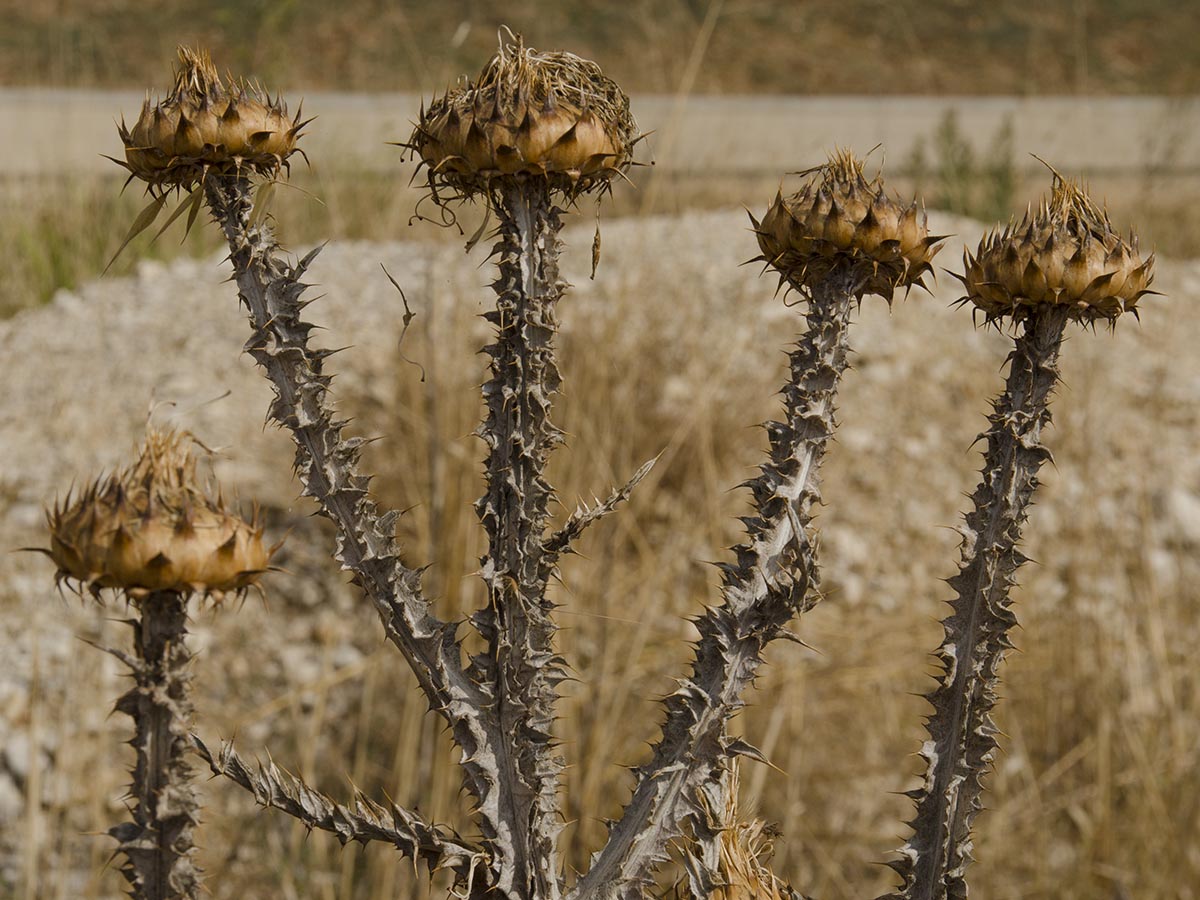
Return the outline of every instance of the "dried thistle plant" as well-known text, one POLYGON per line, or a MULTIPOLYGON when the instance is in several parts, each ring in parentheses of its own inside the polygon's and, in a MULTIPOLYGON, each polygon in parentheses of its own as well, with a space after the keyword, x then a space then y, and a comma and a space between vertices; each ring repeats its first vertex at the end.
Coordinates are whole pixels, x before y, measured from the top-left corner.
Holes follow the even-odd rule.
MULTIPOLYGON (((143 155, 156 160, 173 152, 164 130, 134 128, 134 133, 147 135, 156 144, 127 146, 128 167, 161 198, 172 185, 191 189, 190 203, 205 202, 227 240, 240 300, 249 314, 252 332, 245 348, 269 378, 276 394, 268 416, 291 433, 297 447, 295 469, 305 492, 338 530, 335 556, 376 607, 387 635, 413 669, 432 709, 442 715, 463 752, 467 786, 481 807, 485 834, 498 829, 499 809, 492 772, 500 751, 501 733, 490 712, 491 696, 467 675, 455 625, 433 616, 420 586, 420 570, 402 563, 394 532, 399 511, 381 512, 367 493, 368 478, 357 471, 363 440, 344 435, 345 422, 336 418, 323 365, 330 352, 309 347, 310 323, 303 321, 303 276, 317 250, 293 266, 282 254, 263 211, 265 191, 284 168, 286 155, 261 156, 253 166, 224 147, 205 144, 205 159, 165 173, 137 165, 143 155)), ((473 883, 481 854, 468 852, 414 813, 407 817, 398 813, 395 821, 412 823, 393 832, 399 846, 413 834, 409 850, 435 867, 453 867, 464 884, 473 883)), ((380 836, 378 827, 331 802, 287 804, 282 798, 289 792, 255 781, 256 796, 303 819, 309 826, 332 831, 344 840, 380 836)), ((181 50, 175 95, 185 96, 188 108, 219 108, 229 95, 206 53, 181 50)), ((264 143, 294 152, 302 123, 279 116, 264 143)), ((230 753, 212 757, 202 743, 197 745, 215 771, 226 772, 230 753)), ((316 792, 291 781, 291 794, 312 800, 316 792)), ((481 891, 493 885, 486 868, 478 879, 481 891)), ((284 110, 283 100, 277 98, 271 108, 284 110)))
MULTIPOLYGON (((472 841, 409 810, 360 795, 341 805, 273 765, 249 765, 228 745, 214 752, 196 738, 195 746, 209 766, 269 805, 346 841, 383 841, 434 870, 452 871, 458 897, 518 900, 641 900, 676 841, 683 843, 688 892, 694 897, 797 897, 763 862, 762 830, 736 822, 736 759, 761 753, 726 730, 762 664, 764 649, 820 597, 814 512, 820 502, 819 469, 836 426, 836 397, 850 354, 849 318, 861 298, 920 287, 943 238, 930 235, 919 204, 900 205, 844 150, 808 172, 800 192, 775 201, 754 228, 763 259, 803 301, 806 329, 790 352, 782 421, 767 423, 768 458, 748 485, 753 506, 745 538, 723 569, 722 602, 696 619, 699 636, 690 669, 664 703, 665 720, 649 761, 636 768, 633 793, 585 873, 569 882, 556 847, 563 816, 553 724, 565 664, 556 651, 551 579, 583 530, 622 504, 653 463, 648 463, 603 503, 578 509, 555 528, 546 462, 562 438, 549 413, 561 383, 555 357, 562 215, 585 194, 604 194, 631 164, 639 135, 624 93, 594 64, 568 53, 538 53, 514 38, 473 80, 424 107, 406 146, 425 169, 430 198, 440 204, 482 199, 497 224, 494 338, 484 349, 491 373, 483 387, 486 491, 475 507, 489 542, 480 570, 489 599, 468 621, 485 648, 468 658, 458 623, 435 617, 421 585, 421 567, 403 559, 394 534, 399 511, 380 511, 357 464, 364 440, 347 436, 331 400, 326 350, 310 347, 302 278, 316 251, 294 265, 283 258, 262 210, 264 187, 285 168, 303 123, 286 117, 281 99, 243 108, 246 91, 225 87, 205 54, 183 51, 174 93, 122 133, 129 168, 161 204, 174 189, 191 191, 179 212, 205 202, 227 239, 238 292, 252 323, 246 348, 275 387, 269 416, 292 434, 302 489, 337 528, 335 556, 376 608, 388 638, 412 667, 423 694, 456 743, 481 839, 472 841), (260 129, 243 140, 217 140, 232 108, 260 129)), ((964 875, 983 774, 996 747, 990 715, 1012 619, 1008 593, 1022 557, 1015 546, 1045 453, 1040 443, 1065 322, 1111 322, 1147 292, 1152 269, 1076 186, 1056 176, 1052 197, 1033 217, 986 238, 960 278, 989 323, 1010 319, 1021 328, 1006 389, 991 415, 984 475, 964 528, 963 562, 940 656, 944 665, 923 754, 929 766, 910 840, 896 866, 905 880, 896 900, 966 897, 964 875)), ((99 585, 86 565, 62 569, 99 585)), ((173 590, 146 584, 147 598, 173 590)))
POLYGON ((258 523, 241 518, 198 482, 190 434, 150 428, 135 464, 116 474, 96 481, 48 512, 51 546, 46 552, 58 567, 57 578, 101 600, 107 588, 123 597, 136 613, 127 623, 134 633, 134 654, 108 649, 129 668, 135 684, 117 701, 115 709, 134 719, 136 760, 129 790, 131 820, 109 829, 124 860, 121 869, 135 900, 192 900, 200 895, 199 873, 193 862, 193 832, 201 809, 188 758, 191 748, 190 653, 186 647, 188 599, 194 595, 220 600, 227 594, 242 594, 257 583, 270 560, 258 523))
MULTIPOLYGON (((287 159, 283 152, 250 166, 234 156, 216 163, 208 141, 202 165, 148 169, 143 162, 172 156, 179 128, 136 127, 127 142, 127 166, 157 194, 174 185, 202 195, 226 236, 241 300, 250 313, 253 333, 246 347, 276 387, 270 417, 290 430, 297 444, 296 469, 305 489, 338 529, 337 557, 375 604, 388 634, 415 672, 432 708, 443 717, 462 752, 466 787, 475 798, 483 845, 465 848, 448 830, 393 807, 394 828, 382 828, 375 806, 362 798, 354 811, 324 798, 275 769, 252 775, 229 748, 214 756, 198 744, 211 765, 271 804, 346 839, 384 839, 435 867, 451 867, 465 891, 515 897, 559 897, 562 876, 554 844, 562 820, 556 788, 562 763, 554 756, 551 733, 556 687, 563 677, 545 593, 558 561, 586 527, 613 510, 650 468, 645 466, 601 505, 578 510, 557 531, 549 528, 548 509, 554 494, 542 475, 548 453, 561 439, 548 417, 559 379, 553 356, 554 304, 565 287, 557 275, 561 203, 606 186, 626 166, 636 137, 627 98, 594 64, 567 53, 536 53, 517 42, 501 51, 474 84, 435 103, 414 137, 414 145, 436 159, 430 178, 463 199, 482 194, 500 219, 495 343, 488 346, 493 376, 484 387, 489 412, 479 431, 488 447, 488 492, 477 507, 491 540, 481 571, 489 586, 489 605, 471 619, 489 649, 465 663, 457 624, 434 618, 420 586, 420 569, 401 562, 394 532, 398 511, 379 512, 356 465, 363 440, 345 437, 333 411, 322 363, 328 352, 309 348, 301 279, 315 252, 293 267, 282 258, 267 221, 255 213, 259 179, 277 175, 287 159), (525 156, 522 167, 508 166, 510 148, 525 156), (513 148, 495 138, 506 128, 516 136, 513 148)), ((219 107, 228 95, 206 54, 181 50, 175 94, 189 110, 219 107)), ((293 151, 302 123, 278 116, 262 143, 293 151)))
POLYGON ((987 431, 982 477, 960 530, 962 559, 959 572, 948 582, 955 591, 951 613, 943 622, 945 640, 935 653, 941 667, 937 687, 926 697, 934 709, 926 724, 929 738, 919 751, 928 768, 922 785, 910 793, 916 804, 911 836, 893 865, 903 884, 887 900, 959 900, 968 896, 965 871, 972 859, 971 825, 982 808, 983 779, 998 748, 992 714, 998 695, 1001 662, 1012 647, 1010 635, 1016 624, 1010 593, 1025 557, 1018 548, 1023 525, 1038 484, 1038 471, 1051 454, 1042 444, 1042 431, 1051 421, 1049 405, 1058 380, 1058 358, 1067 321, 1075 320, 1087 327, 1114 323, 1123 312, 1133 312, 1152 281, 1153 256, 1142 262, 1134 235, 1124 240, 1080 185, 1054 173, 1051 196, 1019 222, 985 236, 974 255, 964 252, 964 299, 998 327, 1009 321, 1018 329, 1004 392, 994 401, 987 431))

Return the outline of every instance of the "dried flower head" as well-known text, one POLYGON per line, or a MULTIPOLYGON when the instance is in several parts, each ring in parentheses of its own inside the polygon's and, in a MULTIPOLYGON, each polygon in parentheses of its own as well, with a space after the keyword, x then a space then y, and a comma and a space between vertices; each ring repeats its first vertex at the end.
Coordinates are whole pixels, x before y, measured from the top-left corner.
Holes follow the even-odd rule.
POLYGON ((541 52, 525 47, 518 36, 513 43, 504 44, 475 80, 448 92, 422 111, 407 146, 427 168, 431 192, 444 185, 461 198, 489 192, 498 178, 546 178, 551 188, 572 196, 606 186, 611 178, 632 164, 631 150, 640 138, 625 92, 594 63, 567 52, 541 52))
POLYGON ((52 542, 48 554, 58 566, 58 578, 73 580, 97 594, 103 588, 118 588, 137 600, 155 591, 200 592, 219 597, 228 592, 243 592, 255 584, 268 565, 270 553, 264 548, 261 525, 229 511, 220 497, 213 497, 197 483, 193 439, 187 432, 150 429, 136 461, 129 468, 89 484, 76 498, 70 496, 47 513, 52 542))
POLYGON ((286 106, 278 96, 273 100, 257 85, 229 78, 228 84, 223 83, 207 51, 178 48, 180 65, 173 90, 162 100, 152 104, 148 96, 137 121, 130 130, 123 121, 118 130, 125 147, 125 169, 148 183, 153 193, 177 189, 190 190, 210 172, 224 173, 247 170, 270 177, 275 176, 295 151, 304 125, 299 112, 289 120, 286 106))
POLYGON ((1082 185, 1053 171, 1053 186, 1049 200, 1043 199, 1036 213, 1027 210, 1020 222, 986 233, 974 255, 964 250, 964 275, 956 275, 963 283, 967 294, 961 302, 970 302, 983 311, 988 321, 1009 317, 1017 322, 1041 305, 1062 304, 1071 306, 1071 318, 1090 323, 1103 319, 1111 322, 1124 312, 1134 310, 1139 299, 1148 293, 1153 277, 1153 254, 1144 261, 1139 257, 1137 237, 1131 231, 1127 240, 1114 230, 1105 210, 1093 204, 1082 185))
POLYGON ((873 293, 891 301, 896 287, 924 286, 923 275, 932 269, 931 261, 944 237, 929 236, 925 214, 915 201, 905 208, 886 195, 880 174, 868 182, 863 173, 863 163, 847 150, 834 151, 827 163, 799 174, 810 177, 797 193, 785 198, 780 193, 760 223, 751 216, 762 254, 760 258, 779 271, 782 278, 805 291, 826 280, 836 270, 856 273, 857 297, 873 293))

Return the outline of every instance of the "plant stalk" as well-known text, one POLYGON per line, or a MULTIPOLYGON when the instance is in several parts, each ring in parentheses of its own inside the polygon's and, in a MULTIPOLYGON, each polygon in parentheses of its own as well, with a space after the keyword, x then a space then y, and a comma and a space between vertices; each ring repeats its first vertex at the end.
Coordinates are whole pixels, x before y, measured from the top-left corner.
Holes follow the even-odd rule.
POLYGON ((194 900, 200 893, 199 874, 192 861, 194 827, 201 807, 187 758, 191 748, 189 732, 193 709, 189 695, 189 654, 185 642, 187 631, 186 596, 175 592, 156 592, 136 603, 141 616, 129 621, 135 635, 135 657, 114 653, 130 667, 135 685, 118 700, 115 709, 130 716, 135 722, 135 736, 130 742, 137 754, 130 789, 132 821, 112 827, 109 832, 119 843, 117 850, 126 858, 120 870, 131 886, 131 896, 138 900, 194 900))
POLYGON ((849 354, 848 328, 854 300, 855 275, 843 271, 812 292, 806 311, 807 329, 789 355, 789 379, 783 388, 785 420, 768 423, 769 455, 758 476, 747 483, 753 496, 754 514, 746 518, 747 540, 735 548, 736 562, 723 565, 723 602, 697 619, 700 635, 689 675, 666 701, 666 721, 651 761, 635 770, 637 781, 633 796, 590 868, 569 896, 571 900, 639 899, 656 866, 666 858, 667 843, 689 823, 694 836, 703 843, 715 834, 712 817, 724 809, 724 768, 729 757, 741 754, 758 755, 755 749, 725 735, 726 722, 743 706, 741 696, 760 668, 764 648, 781 633, 791 619, 817 603, 816 539, 810 525, 820 500, 819 470, 828 442, 836 427, 835 400, 849 354))
POLYGON ((561 384, 554 356, 554 340, 558 327, 555 306, 567 287, 558 274, 560 214, 544 181, 504 179, 494 204, 500 220, 494 253, 498 258, 495 307, 484 316, 495 328, 495 340, 483 349, 490 358, 490 377, 483 386, 486 415, 477 432, 487 446, 486 492, 476 504, 476 512, 488 535, 488 549, 480 570, 488 590, 488 603, 472 620, 489 647, 486 655, 473 661, 482 678, 492 685, 501 732, 510 738, 501 753, 503 803, 511 812, 511 825, 518 849, 516 878, 529 898, 556 900, 562 895, 556 842, 562 827, 557 786, 564 762, 554 751, 553 728, 560 681, 565 677, 563 660, 554 651, 553 605, 545 596, 557 557, 547 550, 547 528, 554 492, 543 474, 550 454, 563 438, 549 418, 552 399, 561 384))
POLYGON ((966 900, 965 871, 972 859, 971 825, 981 808, 982 780, 998 747, 992 712, 997 700, 1000 664, 1012 646, 1009 635, 1016 623, 1010 595, 1018 568, 1027 560, 1018 547, 1028 508, 1038 484, 1038 471, 1051 454, 1041 443, 1041 432, 1051 421, 1049 406, 1058 378, 1057 361, 1069 310, 1065 305, 1035 308, 1023 322, 1010 361, 1005 391, 994 402, 989 418, 982 478, 972 497, 973 509, 965 517, 960 572, 948 581, 955 592, 951 614, 943 621, 944 641, 935 653, 942 669, 937 686, 927 697, 934 710, 926 726, 929 737, 919 753, 928 765, 923 785, 909 794, 917 802, 912 835, 892 866, 902 877, 902 886, 885 900, 966 900))
POLYGON ((390 843, 404 855, 426 863, 430 872, 442 869, 454 870, 460 884, 467 884, 481 862, 479 853, 446 829, 430 823, 414 811, 389 803, 385 806, 356 791, 352 804, 340 804, 277 766, 274 762, 249 764, 238 755, 231 744, 225 744, 216 755, 197 737, 193 737, 198 755, 206 762, 214 775, 224 776, 252 794, 262 806, 281 810, 303 822, 307 828, 323 830, 336 836, 341 843, 379 841, 390 843))

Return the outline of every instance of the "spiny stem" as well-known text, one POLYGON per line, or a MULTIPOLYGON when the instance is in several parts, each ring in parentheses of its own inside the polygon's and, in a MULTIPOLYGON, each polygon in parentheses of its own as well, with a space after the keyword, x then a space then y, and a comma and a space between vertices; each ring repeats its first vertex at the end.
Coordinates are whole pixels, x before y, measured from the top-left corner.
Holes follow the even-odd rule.
POLYGON ((561 442, 561 433, 549 419, 551 400, 561 384, 552 346, 558 327, 555 305, 567 286, 558 276, 560 216, 545 181, 505 179, 495 205, 500 219, 495 308, 484 316, 495 326, 495 341, 483 349, 490 358, 491 378, 482 386, 487 415, 477 432, 487 446, 486 491, 475 509, 488 535, 488 550, 480 570, 488 589, 488 605, 472 618, 489 649, 485 657, 473 661, 483 678, 493 686, 501 731, 511 741, 501 752, 502 791, 517 849, 516 879, 523 897, 557 899, 561 892, 556 840, 561 827, 557 785, 564 761, 555 755, 552 731, 564 665, 553 649, 556 626, 546 592, 556 559, 546 548, 549 507, 555 494, 543 475, 551 450, 561 442))
POLYGON ((778 636, 792 617, 815 604, 818 578, 811 522, 820 498, 818 472, 827 444, 834 431, 836 393, 849 356, 848 328, 855 284, 851 273, 840 273, 814 291, 806 312, 808 328, 789 356, 790 378, 784 389, 785 421, 768 423, 769 459, 749 484, 756 513, 745 520, 748 540, 735 548, 736 562, 723 565, 723 604, 709 610, 696 622, 700 635, 689 676, 665 702, 667 717, 651 762, 634 770, 638 780, 631 800, 589 870, 569 897, 573 900, 600 898, 640 898, 655 866, 666 858, 666 845, 689 821, 697 837, 710 830, 708 816, 720 797, 723 767, 729 755, 757 752, 725 735, 726 722, 742 707, 741 695, 757 674, 765 647, 778 636))
POLYGON ((592 505, 581 502, 560 528, 546 539, 544 550, 549 560, 556 564, 562 554, 575 552, 572 545, 589 527, 615 511, 620 505, 628 500, 636 487, 654 467, 658 460, 657 456, 642 465, 622 487, 613 489, 603 502, 597 501, 592 505))
POLYGON ((297 447, 295 467, 305 491, 338 529, 336 556, 376 606, 388 638, 408 661, 430 705, 450 726, 452 737, 462 751, 467 787, 476 799, 483 838, 495 873, 507 870, 515 856, 507 818, 500 804, 498 755, 505 741, 494 713, 495 704, 489 686, 469 678, 463 666, 455 625, 434 617, 421 591, 419 571, 403 565, 395 535, 396 511, 381 514, 367 492, 369 480, 356 469, 363 440, 343 437, 344 422, 336 421, 328 390, 332 378, 323 372, 322 361, 329 353, 308 348, 308 335, 313 326, 301 319, 305 286, 300 280, 316 250, 293 268, 283 261, 269 228, 252 223, 252 184, 240 176, 209 176, 205 195, 214 217, 226 235, 240 299, 249 312, 253 333, 245 348, 265 372, 276 392, 268 415, 291 433, 297 447))
POLYGON ((302 821, 308 828, 324 830, 335 835, 341 843, 379 841, 390 843, 404 855, 425 862, 431 872, 442 868, 454 870, 460 884, 468 883, 475 868, 481 864, 480 854, 443 827, 429 823, 417 813, 394 804, 384 807, 357 791, 352 806, 340 804, 310 787, 297 777, 283 771, 272 762, 250 765, 239 756, 231 744, 225 744, 215 756, 199 738, 193 736, 197 751, 215 775, 221 775, 250 792, 262 806, 280 810, 302 821))
POLYGON ((186 647, 186 596, 175 592, 155 592, 138 602, 139 617, 129 622, 135 632, 135 657, 114 653, 129 666, 136 684, 117 701, 116 709, 134 719, 136 760, 130 790, 132 821, 115 826, 108 832, 119 841, 118 852, 126 857, 121 869, 135 900, 192 900, 199 895, 199 874, 192 862, 193 834, 200 807, 187 756, 191 748, 189 732, 193 710, 189 696, 190 677, 187 670, 191 657, 186 647))
POLYGON ((1024 322, 1011 357, 1005 392, 994 402, 988 429, 982 479, 972 497, 973 508, 964 519, 961 569, 949 582, 955 591, 951 614, 943 621, 945 640, 935 653, 943 669, 937 687, 927 697, 934 709, 927 726, 929 736, 920 753, 928 767, 923 785, 909 794, 917 802, 912 835, 892 867, 902 875, 902 887, 887 900, 962 900, 967 897, 965 870, 972 858, 971 826, 981 807, 982 780, 998 747, 992 716, 1000 681, 999 666, 1012 646, 1009 635, 1016 622, 1009 599, 1017 570, 1026 560, 1018 547, 1029 504, 1038 485, 1037 471, 1051 455, 1041 444, 1041 430, 1051 422, 1049 404, 1057 379, 1057 360, 1070 308, 1065 305, 1036 308, 1024 322))

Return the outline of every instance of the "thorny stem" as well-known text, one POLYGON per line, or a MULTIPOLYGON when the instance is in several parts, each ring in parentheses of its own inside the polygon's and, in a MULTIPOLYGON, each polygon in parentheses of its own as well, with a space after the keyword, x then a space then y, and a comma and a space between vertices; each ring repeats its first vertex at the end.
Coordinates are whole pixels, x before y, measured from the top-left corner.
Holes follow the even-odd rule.
POLYGON ((564 679, 564 665, 553 649, 556 626, 546 592, 556 556, 546 551, 548 511, 555 494, 543 474, 551 450, 561 442, 561 433, 549 419, 551 400, 561 384, 552 346, 558 326, 554 307, 567 287, 558 274, 560 216, 545 182, 504 179, 495 207, 500 218, 495 308, 484 316, 495 327, 495 341, 483 349, 490 358, 491 378, 482 386, 487 415, 477 432, 487 446, 486 492, 475 506, 490 542, 480 570, 488 589, 488 605, 472 618, 487 643, 487 654, 472 661, 493 689, 501 732, 511 740, 500 752, 502 806, 512 812, 510 824, 516 848, 516 877, 523 897, 557 899, 561 894, 556 838, 561 829, 557 783, 564 763, 555 753, 552 734, 558 685, 564 679))
POLYGON ((137 752, 130 791, 132 821, 117 825, 108 832, 119 842, 118 851, 126 857, 121 869, 135 900, 194 900, 200 891, 198 872, 192 863, 193 835, 200 806, 187 757, 190 751, 189 726, 193 711, 189 695, 188 665, 191 657, 186 647, 186 595, 174 592, 155 592, 137 603, 141 615, 129 622, 135 633, 135 658, 114 651, 130 668, 136 684, 117 701, 116 709, 135 720, 135 736, 130 742, 137 752))
POLYGON ((463 756, 466 785, 475 798, 495 888, 501 896, 513 896, 515 845, 508 818, 500 803, 498 755, 507 738, 498 728, 490 686, 473 681, 464 670, 455 626, 433 616, 420 588, 420 572, 403 565, 394 535, 397 512, 380 513, 367 491, 369 479, 356 470, 363 440, 342 437, 343 422, 335 420, 328 390, 331 380, 321 366, 328 352, 309 349, 308 335, 313 326, 301 319, 305 286, 300 280, 316 250, 294 267, 283 262, 269 228, 252 223, 252 185, 245 176, 209 176, 205 195, 214 217, 226 236, 240 299, 249 312, 253 333, 245 348, 265 372, 276 390, 269 417, 289 430, 297 446, 295 467, 306 494, 316 500, 322 513, 335 524, 338 534, 336 556, 376 606, 388 638, 408 661, 432 709, 446 721, 463 756))
POLYGON ((909 794, 916 802, 913 833, 892 867, 902 875, 903 884, 885 900, 966 900, 965 870, 972 858, 971 826, 981 807, 982 780, 998 747, 992 714, 1000 681, 999 667, 1012 645, 1008 634, 1016 624, 1010 597, 1017 570, 1027 558, 1017 549, 1030 502, 1038 485, 1038 471, 1051 454, 1041 445, 1041 430, 1051 422, 1049 405, 1057 380, 1057 360, 1069 311, 1065 306, 1038 307, 1024 322, 1012 354, 1005 392, 995 401, 989 419, 982 479, 972 497, 973 510, 964 517, 961 570, 948 582, 955 591, 951 614, 943 621, 945 640, 935 653, 942 667, 938 685, 927 697, 934 709, 927 726, 929 737, 920 752, 928 767, 923 785, 909 794))
POLYGON ((379 841, 390 843, 406 856, 425 861, 431 869, 446 868, 455 871, 460 884, 467 884, 480 861, 478 852, 444 829, 429 823, 416 813, 393 804, 384 807, 359 792, 355 794, 353 806, 340 804, 310 787, 300 779, 281 770, 272 762, 248 765, 228 743, 216 755, 197 737, 193 737, 198 754, 209 766, 214 775, 224 776, 253 794, 256 800, 264 806, 281 810, 303 822, 309 829, 318 829, 334 834, 341 843, 379 841))
POLYGON ((758 751, 725 735, 725 724, 742 707, 741 695, 755 677, 766 645, 778 636, 793 616, 814 606, 818 580, 811 520, 820 499, 818 472, 829 439, 835 430, 835 396, 849 356, 848 328, 855 287, 853 274, 839 273, 811 295, 806 314, 808 327, 789 356, 790 378, 784 389, 785 421, 768 423, 769 459, 749 484, 756 513, 745 520, 748 540, 735 548, 736 562, 723 565, 723 604, 707 611, 696 623, 700 634, 689 676, 666 701, 666 721, 651 762, 636 769, 637 783, 632 798, 591 867, 569 896, 571 900, 640 899, 656 865, 666 858, 666 845, 688 822, 701 840, 713 828, 709 817, 722 809, 722 770, 729 756, 758 751))

